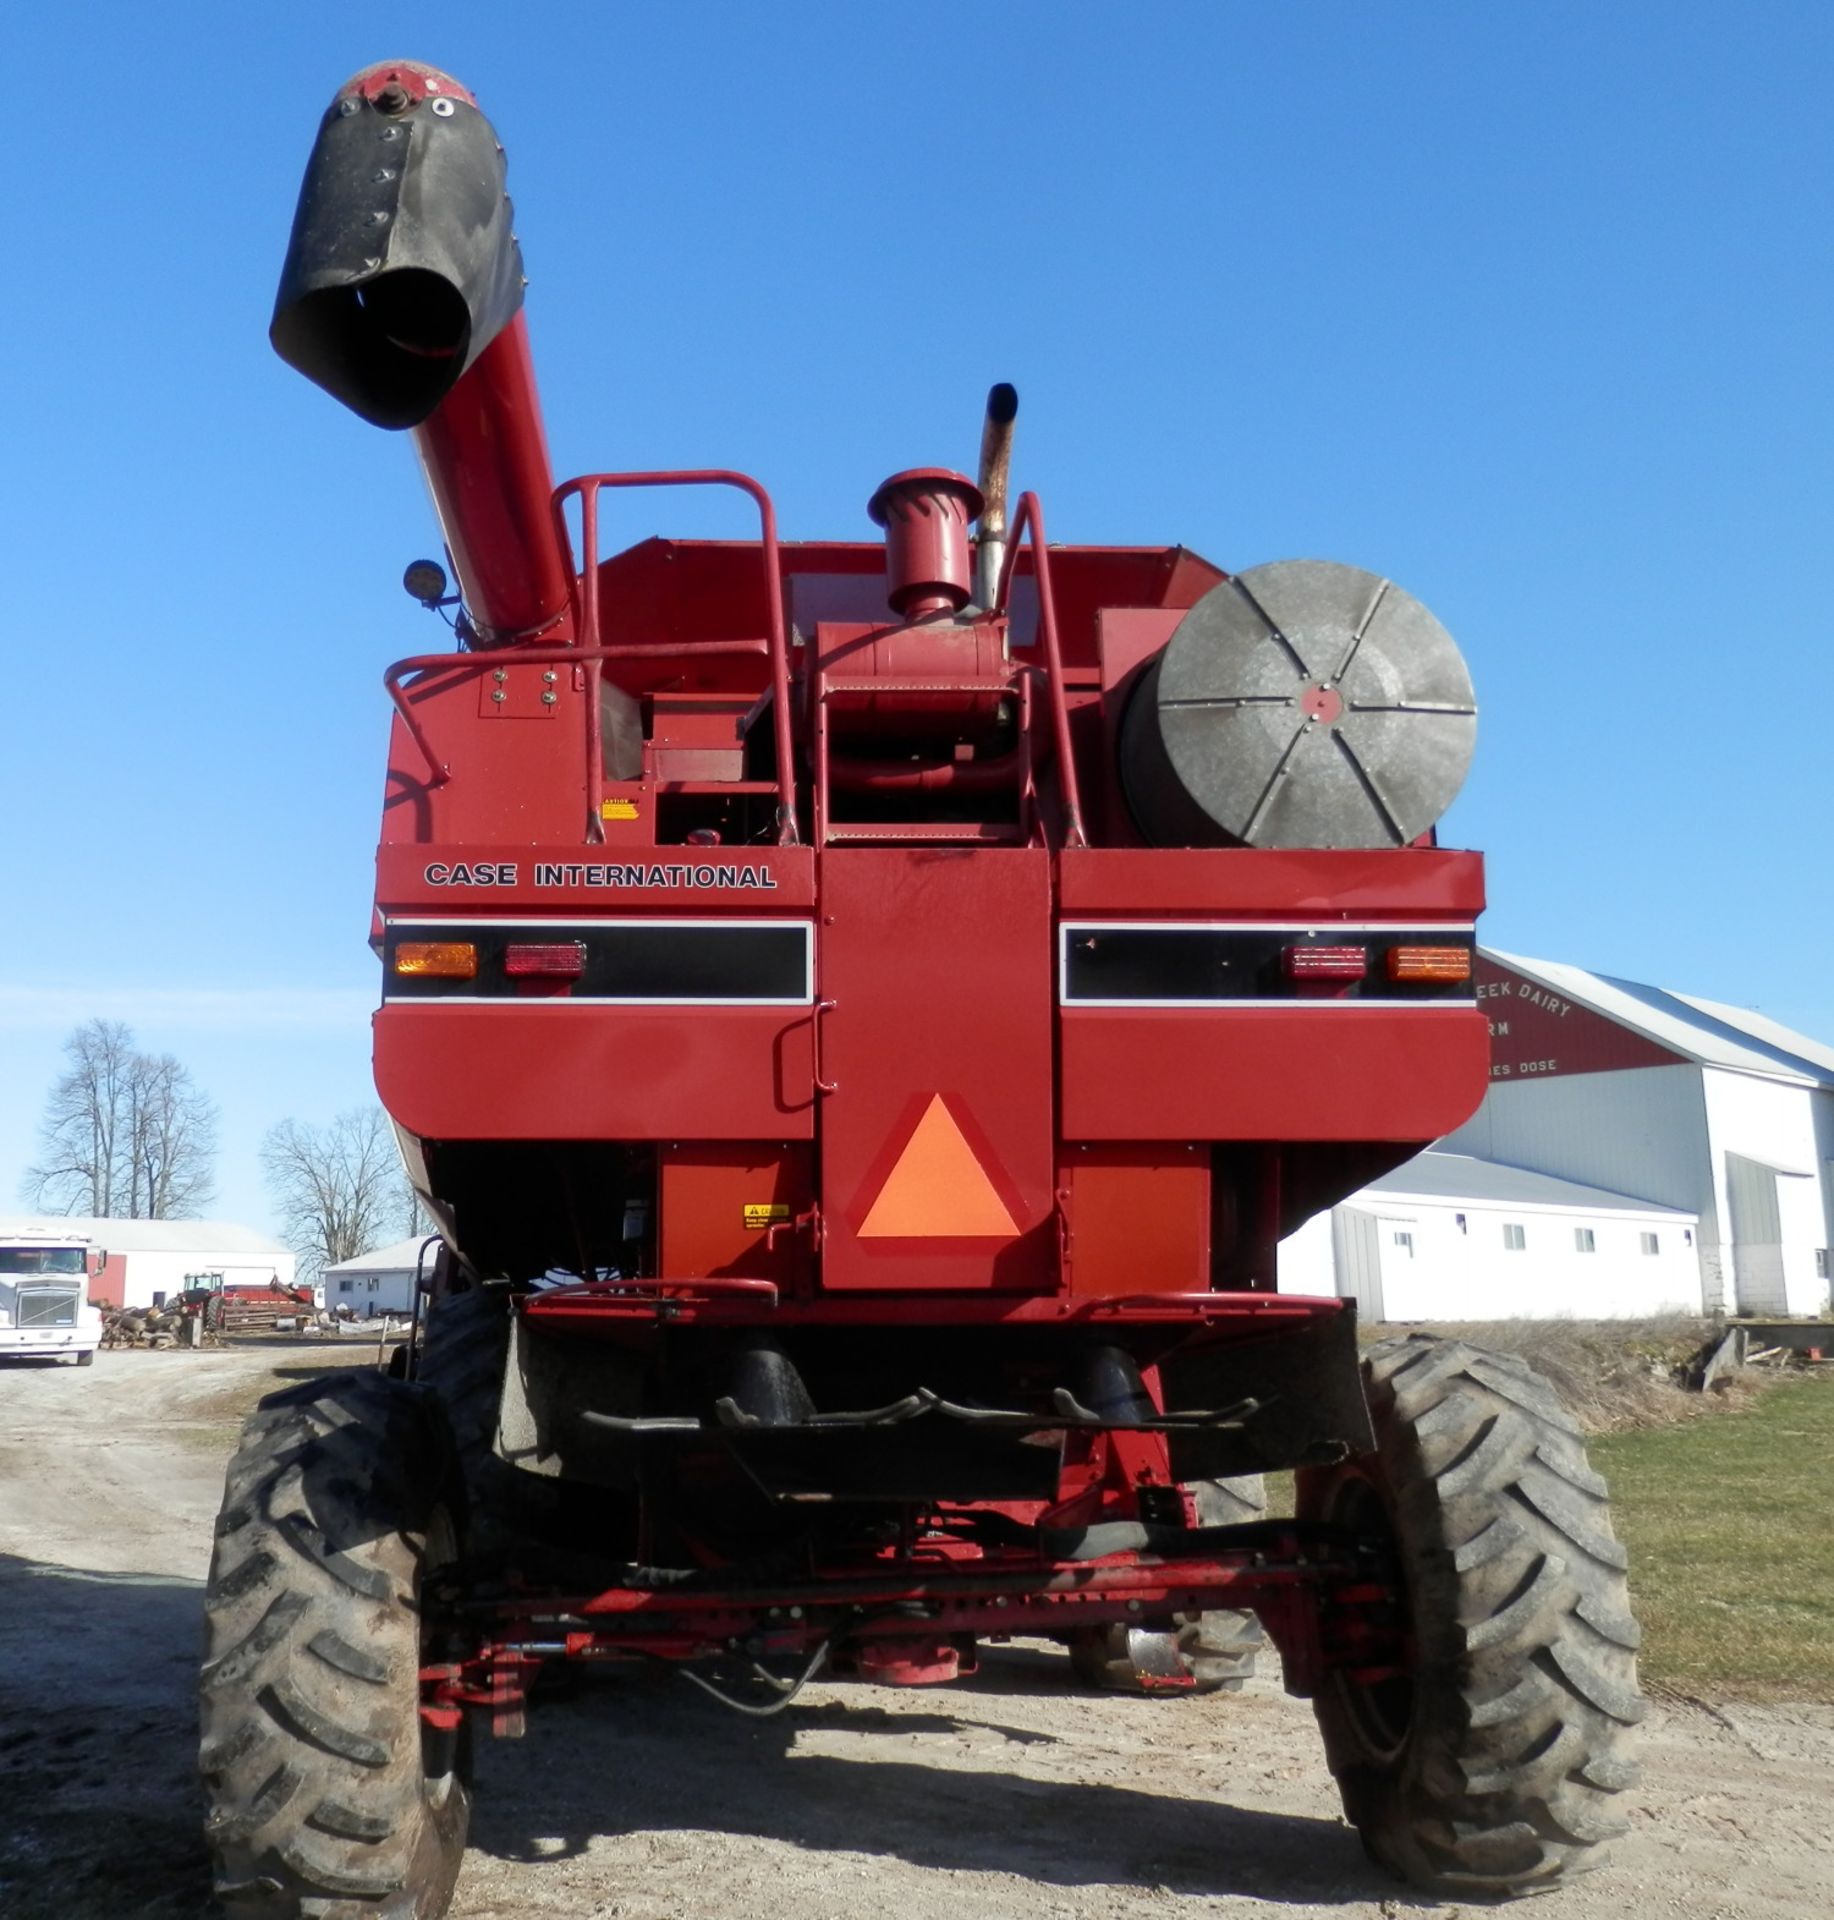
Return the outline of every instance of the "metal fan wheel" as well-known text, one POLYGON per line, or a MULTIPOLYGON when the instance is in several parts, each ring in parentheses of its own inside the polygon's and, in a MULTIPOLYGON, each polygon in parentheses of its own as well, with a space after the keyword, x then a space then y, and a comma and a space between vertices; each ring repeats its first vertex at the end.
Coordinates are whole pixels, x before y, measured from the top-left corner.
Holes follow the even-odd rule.
POLYGON ((1157 845, 1240 845, 1280 848, 1363 848, 1407 845, 1434 825, 1462 787, 1475 745, 1476 704, 1467 668, 1449 633, 1420 602, 1383 576, 1332 562, 1297 560, 1256 567, 1211 590, 1187 613, 1131 700, 1123 727, 1121 763, 1127 799, 1145 835, 1157 845))

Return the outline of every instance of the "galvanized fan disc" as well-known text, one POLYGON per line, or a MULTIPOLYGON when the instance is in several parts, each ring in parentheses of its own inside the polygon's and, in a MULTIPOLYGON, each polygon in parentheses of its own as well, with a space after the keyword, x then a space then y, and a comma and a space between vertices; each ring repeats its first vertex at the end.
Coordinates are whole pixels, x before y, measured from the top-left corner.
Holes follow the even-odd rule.
POLYGON ((1187 614, 1131 700, 1122 729, 1121 772, 1129 804, 1146 835, 1158 845, 1227 844, 1289 848, 1353 848, 1407 845, 1431 827, 1455 798, 1467 773, 1475 743, 1476 705, 1468 673, 1454 641, 1423 604, 1379 575, 1331 562, 1291 561, 1257 567, 1208 592, 1187 614))

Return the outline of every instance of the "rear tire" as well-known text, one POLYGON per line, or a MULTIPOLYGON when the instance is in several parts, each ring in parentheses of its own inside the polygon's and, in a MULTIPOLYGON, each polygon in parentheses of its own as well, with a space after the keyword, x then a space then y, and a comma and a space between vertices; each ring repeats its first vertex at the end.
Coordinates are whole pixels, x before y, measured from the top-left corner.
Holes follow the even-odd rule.
POLYGON ((1605 1483, 1589 1469, 1579 1429, 1550 1387, 1521 1360, 1421 1334, 1376 1346, 1363 1362, 1377 1453, 1298 1475, 1299 1516, 1389 1535, 1397 1555, 1416 1655, 1411 1672, 1359 1683, 1342 1670, 1324 1677, 1314 1704, 1347 1815, 1377 1862, 1440 1897, 1499 1897, 1543 1891, 1604 1863, 1606 1842, 1626 1829, 1618 1798, 1637 1780, 1628 1730, 1645 1712, 1634 1670, 1639 1633, 1630 1611, 1623 1550, 1610 1531, 1605 1483))
POLYGON ((496 1453, 495 1446, 514 1307, 507 1288, 474 1288, 443 1293, 429 1303, 416 1378, 437 1395, 448 1421, 467 1506, 466 1540, 468 1561, 481 1568, 523 1561, 542 1550, 560 1509, 560 1490, 554 1479, 515 1468, 496 1453))
POLYGON ((76 1356, 76 1365, 80 1367, 88 1367, 94 1365, 95 1355, 95 1348, 79 1351, 76 1356))
POLYGON ((368 1371, 331 1375, 267 1397, 250 1418, 230 1465, 205 1600, 206 1640, 201 1692, 201 1757, 217 1895, 233 1920, 432 1920, 446 1912, 463 1855, 470 1808, 468 1738, 426 1729, 419 1715, 426 1576, 458 1557, 449 1482, 449 1443, 436 1405, 424 1391, 368 1371))
MULTIPOLYGON (((1258 1616, 1249 1609, 1210 1609, 1198 1614, 1174 1614, 1172 1631, 1154 1631, 1121 1625, 1079 1631, 1069 1641, 1072 1668, 1083 1683, 1099 1690, 1140 1694, 1239 1692, 1253 1674, 1264 1635, 1258 1616)), ((1255 1522, 1265 1517, 1267 1498, 1263 1476, 1251 1475, 1191 1484, 1198 1525, 1205 1527, 1255 1522)))

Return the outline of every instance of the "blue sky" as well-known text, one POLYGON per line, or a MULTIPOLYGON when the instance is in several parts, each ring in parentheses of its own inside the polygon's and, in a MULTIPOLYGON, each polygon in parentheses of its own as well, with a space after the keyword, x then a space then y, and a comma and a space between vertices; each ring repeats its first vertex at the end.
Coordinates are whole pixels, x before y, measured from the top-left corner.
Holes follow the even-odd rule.
MULTIPOLYGON (((772 486, 787 536, 865 537, 868 493, 897 467, 973 463, 980 396, 996 377, 1022 390, 1017 480, 1039 491, 1057 540, 1186 542, 1231 569, 1303 554, 1381 569, 1428 603, 1467 652, 1483 707, 1476 771, 1443 832, 1490 855, 1492 943, 1709 995, 1834 1038, 1826 845, 1827 533, 1830 495, 1834 12, 1806 6, 1532 5, 483 6, 16 8, 1 32, 9 89, 0 485, 8 675, 0 728, 0 1209, 11 1203, 69 1027, 102 1012, 184 1059, 224 1113, 219 1214, 267 1224, 255 1149, 279 1117, 319 1122, 367 1097, 368 903, 386 716, 381 667, 440 638, 395 586, 404 561, 437 546, 408 445, 363 427, 283 367, 264 340, 273 289, 316 116, 349 71, 390 54, 435 60, 473 86, 507 146, 556 468, 738 465, 772 486)), ((741 532, 739 510, 680 503, 627 531, 741 532)))

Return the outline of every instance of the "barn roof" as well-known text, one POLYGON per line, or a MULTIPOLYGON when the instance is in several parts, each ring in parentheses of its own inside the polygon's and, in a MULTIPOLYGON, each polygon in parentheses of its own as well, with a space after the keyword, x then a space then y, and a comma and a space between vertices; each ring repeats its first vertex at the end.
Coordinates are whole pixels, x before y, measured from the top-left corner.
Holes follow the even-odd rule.
POLYGON ((1490 1205, 1543 1207, 1572 1212, 1624 1212, 1694 1222, 1698 1215, 1649 1200, 1463 1154, 1431 1149, 1368 1184, 1361 1192, 1388 1196, 1490 1205))
POLYGON ((290 1251, 282 1243, 251 1228, 234 1223, 189 1219, 154 1220, 52 1215, 0 1214, 0 1235, 36 1232, 67 1233, 93 1241, 112 1253, 172 1251, 176 1252, 245 1253, 264 1256, 287 1255, 290 1251))
POLYGON ((1759 1014, 1662 988, 1626 981, 1566 963, 1545 961, 1487 948, 1484 953, 1502 965, 1698 1063, 1802 1086, 1834 1088, 1834 1048, 1787 1028, 1759 1014))
POLYGON ((353 1276, 417 1271, 422 1248, 427 1244, 427 1235, 415 1237, 376 1249, 323 1269, 326 1275, 353 1276))

